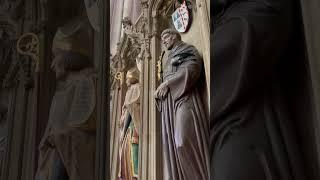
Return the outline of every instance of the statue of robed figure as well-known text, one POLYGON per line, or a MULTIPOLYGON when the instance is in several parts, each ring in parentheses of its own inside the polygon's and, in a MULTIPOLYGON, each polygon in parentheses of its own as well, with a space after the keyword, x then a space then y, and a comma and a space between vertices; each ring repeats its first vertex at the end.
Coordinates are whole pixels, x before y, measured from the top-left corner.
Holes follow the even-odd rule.
POLYGON ((95 116, 96 96, 96 90, 95 86, 96 78, 93 68, 93 64, 90 53, 91 45, 91 32, 87 21, 83 21, 79 19, 65 26, 58 29, 53 41, 52 50, 54 58, 52 62, 52 69, 56 72, 57 84, 55 93, 51 105, 48 123, 46 129, 39 146, 40 153, 36 180, 89 180, 94 179, 95 169, 95 126, 96 120, 95 116))
POLYGON ((141 120, 140 103, 140 99, 141 87, 139 81, 139 71, 137 67, 129 69, 126 75, 126 83, 128 87, 125 98, 124 104, 122 108, 122 113, 119 124, 120 126, 120 140, 119 161, 119 172, 118 176, 119 180, 138 180, 139 152, 139 135, 141 120))
POLYGON ((204 106, 199 83, 203 81, 201 74, 204 70, 202 60, 196 48, 182 41, 180 34, 175 30, 171 29, 167 29, 162 32, 161 38, 164 46, 170 51, 164 68, 163 77, 163 81, 159 86, 155 92, 155 96, 157 103, 161 108, 163 149, 164 161, 164 180, 205 180, 209 179, 209 160, 208 152, 209 130, 209 121, 204 106))

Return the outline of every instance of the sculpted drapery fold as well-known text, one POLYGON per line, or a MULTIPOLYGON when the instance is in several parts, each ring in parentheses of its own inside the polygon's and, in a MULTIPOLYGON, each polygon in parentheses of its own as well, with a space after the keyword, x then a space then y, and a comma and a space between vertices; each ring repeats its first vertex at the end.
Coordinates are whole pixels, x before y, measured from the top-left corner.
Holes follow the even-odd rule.
POLYGON ((233 179, 244 180, 248 179, 271 180, 285 179, 300 180, 305 179, 304 172, 302 165, 300 150, 297 146, 296 135, 293 131, 295 122, 288 110, 284 77, 285 77, 283 69, 287 66, 282 66, 282 62, 292 62, 289 55, 290 41, 294 33, 293 22, 293 1, 285 0, 264 0, 250 1, 222 0, 213 2, 212 31, 211 39, 213 44, 211 48, 212 68, 212 79, 211 93, 213 104, 211 108, 210 127, 210 140, 211 180, 222 179, 233 179))

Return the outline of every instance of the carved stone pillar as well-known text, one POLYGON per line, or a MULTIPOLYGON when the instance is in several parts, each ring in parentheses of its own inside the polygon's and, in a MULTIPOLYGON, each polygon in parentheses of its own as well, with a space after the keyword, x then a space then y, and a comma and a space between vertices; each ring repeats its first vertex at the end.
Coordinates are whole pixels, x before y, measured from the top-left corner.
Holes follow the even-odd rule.
POLYGON ((143 88, 143 97, 141 102, 142 106, 143 123, 142 124, 142 144, 141 165, 140 169, 141 175, 140 180, 147 180, 151 179, 156 180, 162 180, 162 167, 161 163, 162 159, 161 140, 161 122, 157 111, 155 102, 154 97, 154 92, 158 84, 157 75, 157 71, 156 66, 158 58, 161 53, 161 46, 160 42, 158 24, 158 13, 157 11, 159 7, 155 5, 155 1, 149 1, 141 0, 146 25, 145 41, 146 47, 145 57, 143 63, 143 72, 142 76, 143 88))
MULTIPOLYGON (((199 12, 199 18, 201 26, 202 31, 201 32, 202 40, 204 40, 204 48, 202 53, 204 61, 205 72, 206 78, 207 88, 207 92, 210 92, 210 40, 209 42, 210 36, 210 4, 208 4, 208 1, 204 0, 197 0, 196 2, 197 10, 198 8, 197 12, 199 12)), ((208 107, 210 104, 210 96, 208 96, 208 107)))
MULTIPOLYGON (((6 67, 4 79, 1 79, 1 85, 0 89, 1 93, 6 92, 6 98, 8 99, 6 117, 6 136, 2 143, 2 151, 4 156, 2 163, 3 168, 1 172, 1 179, 14 180, 18 180, 22 179, 27 180, 32 179, 34 167, 34 154, 33 137, 34 131, 33 127, 35 124, 33 117, 33 110, 35 103, 33 97, 35 97, 34 90, 34 80, 33 76, 34 68, 31 58, 23 55, 17 55, 16 43, 19 36, 25 32, 32 31, 37 22, 36 12, 37 12, 35 0, 31 2, 15 1, 6 1, 7 7, 9 9, 4 8, 2 13, 7 14, 7 19, 1 19, 0 26, 10 37, 11 45, 4 47, 6 52, 10 52, 7 57, 1 59, 6 67), (22 13, 20 8, 29 10, 22 13)), ((5 42, 1 36, 1 43, 5 42)))
MULTIPOLYGON (((126 66, 126 64, 121 63, 123 62, 127 62, 123 59, 121 59, 121 48, 119 48, 115 57, 111 60, 115 62, 111 65, 112 70, 113 69, 114 69, 113 78, 112 76, 113 82, 113 86, 111 90, 112 99, 111 102, 110 106, 112 106, 112 110, 110 116, 110 154, 111 180, 116 180, 118 177, 118 168, 119 164, 118 160, 119 152, 119 128, 118 123, 121 116, 122 106, 122 105, 124 101, 126 89, 127 89, 125 83, 125 72, 124 70, 126 66)), ((123 44, 126 41, 121 41, 119 45, 119 46, 124 47, 123 44)))

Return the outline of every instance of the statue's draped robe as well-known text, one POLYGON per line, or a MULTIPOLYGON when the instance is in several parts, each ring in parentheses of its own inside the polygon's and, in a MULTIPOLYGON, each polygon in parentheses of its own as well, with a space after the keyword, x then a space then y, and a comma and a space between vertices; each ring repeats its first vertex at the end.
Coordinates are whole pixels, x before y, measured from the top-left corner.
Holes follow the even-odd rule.
POLYGON ((139 138, 137 130, 132 120, 132 117, 129 113, 127 117, 128 124, 125 130, 125 132, 123 140, 121 144, 120 151, 120 163, 119 172, 119 180, 137 180, 138 178, 139 147, 139 138))
POLYGON ((139 83, 137 83, 130 86, 126 94, 124 105, 124 111, 121 118, 124 118, 123 130, 124 136, 121 141, 119 153, 120 155, 120 162, 119 173, 118 175, 120 180, 138 180, 139 152, 139 135, 141 120, 140 103, 140 99, 141 87, 139 83))
POLYGON ((83 71, 74 75, 70 75, 65 81, 59 82, 51 105, 49 119, 47 127, 39 146, 40 154, 37 176, 39 180, 50 180, 56 175, 57 167, 57 162, 61 160, 63 162, 58 166, 63 166, 69 176, 69 180, 85 180, 94 179, 95 167, 95 132, 81 127, 89 121, 95 121, 94 112, 96 99, 95 98, 95 82, 94 75, 91 73, 83 71))
POLYGON ((290 0, 258 0, 254 1, 244 0, 222 0, 213 2, 213 29, 211 52, 212 61, 211 66, 212 73, 211 80, 211 95, 210 140, 211 180, 305 180, 299 151, 293 131, 293 122, 288 113, 283 97, 286 92, 281 90, 281 78, 277 76, 277 66, 285 59, 292 32, 292 5, 290 0))
POLYGON ((161 108, 163 141, 164 169, 164 180, 207 180, 208 178, 209 161, 208 150, 209 131, 208 126, 209 123, 200 92, 199 85, 205 79, 200 79, 200 76, 203 71, 203 63, 197 51, 194 47, 180 41, 170 52, 164 69, 163 80, 168 82, 169 91, 166 98, 161 101, 159 100, 161 108))

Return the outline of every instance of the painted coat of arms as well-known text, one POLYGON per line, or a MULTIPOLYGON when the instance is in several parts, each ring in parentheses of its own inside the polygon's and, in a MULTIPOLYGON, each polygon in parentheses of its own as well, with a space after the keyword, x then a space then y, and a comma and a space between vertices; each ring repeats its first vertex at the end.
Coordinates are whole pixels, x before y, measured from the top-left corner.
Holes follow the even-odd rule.
POLYGON ((189 11, 188 7, 185 0, 183 3, 181 3, 180 7, 177 8, 172 15, 172 17, 173 23, 177 31, 182 33, 186 32, 189 28, 191 21, 191 15, 189 11))

